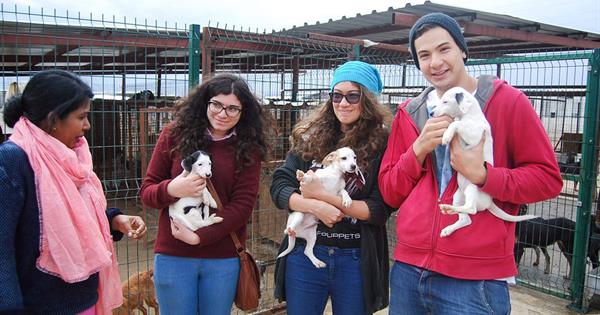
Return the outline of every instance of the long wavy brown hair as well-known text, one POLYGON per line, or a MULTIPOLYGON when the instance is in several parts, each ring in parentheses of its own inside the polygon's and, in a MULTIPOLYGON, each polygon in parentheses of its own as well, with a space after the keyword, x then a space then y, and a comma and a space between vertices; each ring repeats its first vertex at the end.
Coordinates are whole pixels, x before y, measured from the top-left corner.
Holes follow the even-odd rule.
POLYGON ((369 163, 381 149, 385 147, 392 117, 391 112, 379 103, 374 94, 360 84, 356 84, 360 89, 362 94, 360 102, 362 112, 359 118, 346 133, 342 132, 341 125, 334 112, 332 100, 328 100, 312 114, 294 127, 291 137, 292 141, 291 151, 301 156, 304 161, 316 160, 320 163, 327 154, 339 148, 348 146, 354 150, 357 155, 359 166, 363 171, 369 171, 369 163))
POLYGON ((241 117, 235 127, 237 136, 236 155, 236 171, 240 171, 243 167, 254 163, 253 157, 257 154, 261 160, 265 160, 268 150, 265 132, 266 117, 258 100, 253 94, 244 80, 237 76, 229 74, 220 74, 204 82, 193 90, 188 97, 184 98, 177 103, 172 132, 176 142, 172 152, 176 152, 184 157, 198 150, 205 150, 211 139, 206 135, 206 131, 210 124, 207 114, 208 103, 212 97, 222 94, 227 95, 233 94, 238 98, 242 105, 241 117))

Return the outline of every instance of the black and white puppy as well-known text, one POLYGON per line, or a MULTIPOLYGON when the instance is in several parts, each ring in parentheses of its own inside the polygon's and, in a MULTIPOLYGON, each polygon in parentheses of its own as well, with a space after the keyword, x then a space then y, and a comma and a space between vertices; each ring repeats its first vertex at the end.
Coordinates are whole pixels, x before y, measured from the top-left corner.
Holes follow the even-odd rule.
MULTIPOLYGON (((355 152, 346 146, 330 153, 324 158, 322 163, 324 168, 316 170, 312 177, 300 170, 296 173, 298 181, 308 183, 314 180, 319 180, 325 190, 342 198, 342 205, 346 208, 350 207, 352 200, 345 188, 345 184, 344 173, 356 173, 361 175, 357 162, 357 158, 355 152)), ((284 233, 289 235, 288 246, 277 258, 285 256, 294 248, 296 237, 302 238, 306 240, 305 254, 317 268, 322 268, 327 265, 314 256, 313 250, 317 237, 317 227, 319 219, 312 214, 295 211, 288 216, 287 226, 284 233), (295 232, 295 237, 291 235, 290 229, 295 232)))
MULTIPOLYGON (((442 144, 448 145, 456 134, 459 138, 462 149, 469 150, 478 145, 483 138, 484 142, 483 151, 483 160, 493 166, 493 142, 490 125, 483 113, 477 100, 471 93, 460 87, 454 87, 445 92, 441 98, 441 103, 433 110, 433 117, 447 115, 453 118, 453 122, 448 127, 442 137, 442 144)), ((488 210, 495 216, 503 220, 513 222, 528 220, 537 217, 533 215, 514 216, 507 213, 495 205, 490 195, 482 191, 459 172, 457 180, 459 188, 453 196, 453 205, 439 204, 442 211, 449 214, 458 213, 458 220, 453 224, 444 228, 440 233, 441 237, 449 236, 455 231, 472 223, 469 215, 473 215, 480 211, 488 210)))
MULTIPOLYGON (((184 197, 169 206, 169 217, 180 220, 188 228, 193 231, 206 226, 221 222, 224 218, 218 217, 214 214, 210 214, 210 207, 216 208, 217 206, 215 199, 211 195, 207 188, 204 188, 200 197, 184 197)), ((211 161, 209 155, 205 152, 199 150, 185 158, 181 163, 185 173, 189 174, 194 173, 203 178, 207 179, 212 176, 211 165, 211 161)))

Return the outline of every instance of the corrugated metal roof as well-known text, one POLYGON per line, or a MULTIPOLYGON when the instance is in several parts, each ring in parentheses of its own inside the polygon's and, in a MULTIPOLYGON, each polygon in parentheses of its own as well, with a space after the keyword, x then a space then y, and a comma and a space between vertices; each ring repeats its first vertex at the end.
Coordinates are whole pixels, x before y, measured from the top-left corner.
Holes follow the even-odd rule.
MULTIPOLYGON (((528 34, 556 36, 558 38, 565 38, 580 39, 597 42, 600 48, 600 34, 584 32, 579 30, 531 21, 502 14, 498 14, 445 5, 437 4, 426 0, 423 4, 417 5, 408 4, 402 8, 390 8, 386 11, 351 17, 343 17, 338 20, 331 20, 326 23, 318 23, 281 31, 276 33, 303 37, 310 33, 317 33, 357 39, 366 39, 376 42, 392 44, 407 44, 410 26, 393 25, 394 13, 410 14, 419 17, 434 12, 443 12, 453 17, 460 22, 472 23, 479 26, 496 28, 500 33, 513 30, 528 32, 528 34)), ((534 41, 526 41, 507 38, 465 33, 470 50, 485 53, 492 51, 503 50, 521 51, 522 52, 561 48, 561 45, 545 43, 538 40, 534 41)))

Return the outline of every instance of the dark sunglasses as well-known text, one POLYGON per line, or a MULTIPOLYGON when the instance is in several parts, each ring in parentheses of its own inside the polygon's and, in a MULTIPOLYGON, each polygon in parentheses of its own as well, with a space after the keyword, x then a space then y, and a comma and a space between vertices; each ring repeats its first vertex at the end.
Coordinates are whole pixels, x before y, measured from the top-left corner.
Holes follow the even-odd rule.
POLYGON ((345 98, 348 103, 351 104, 358 104, 360 101, 362 94, 357 92, 352 92, 348 94, 345 95, 341 93, 335 92, 331 92, 333 93, 329 93, 331 99, 333 103, 341 103, 344 98, 345 98))

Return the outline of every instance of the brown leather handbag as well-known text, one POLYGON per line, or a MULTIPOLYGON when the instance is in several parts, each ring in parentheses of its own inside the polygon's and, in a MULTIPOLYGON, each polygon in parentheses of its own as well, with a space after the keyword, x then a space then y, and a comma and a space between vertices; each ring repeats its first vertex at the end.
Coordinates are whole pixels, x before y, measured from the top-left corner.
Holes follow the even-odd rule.
MULTIPOLYGON (((235 246, 240 259, 240 267, 236 293, 234 301, 236 306, 243 311, 253 311, 257 309, 259 304, 259 300, 261 296, 260 285, 260 272, 254 259, 251 255, 241 244, 237 236, 233 231, 230 235, 235 246)), ((207 180, 207 186, 209 191, 217 203, 217 208, 221 210, 222 206, 221 201, 211 181, 207 180)))

